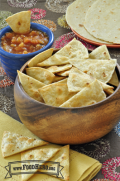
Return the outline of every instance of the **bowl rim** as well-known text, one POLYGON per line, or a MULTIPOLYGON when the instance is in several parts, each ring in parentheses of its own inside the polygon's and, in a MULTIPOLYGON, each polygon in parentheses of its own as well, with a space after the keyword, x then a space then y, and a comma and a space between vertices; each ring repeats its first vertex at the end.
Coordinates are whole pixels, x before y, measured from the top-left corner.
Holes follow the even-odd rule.
MULTIPOLYGON (((53 43, 54 39, 54 35, 52 31, 47 27, 41 24, 31 22, 30 25, 31 29, 33 27, 34 30, 36 26, 36 30, 37 29, 43 32, 44 32, 48 35, 49 39, 49 41, 47 45, 41 49, 37 51, 31 53, 25 54, 16 54, 10 53, 4 50, 1 46, 1 41, 0 43, 0 54, 4 56, 10 57, 11 58, 15 57, 16 58, 22 58, 22 59, 31 57, 35 56, 35 55, 40 53, 51 47, 53 43)), ((0 29, 0 41, 1 39, 1 37, 4 36, 5 33, 8 32, 12 31, 12 30, 10 26, 8 26, 4 27, 1 31, 0 29)))
MULTIPOLYGON (((73 110, 78 109, 87 109, 92 107, 93 108, 101 104, 109 99, 115 95, 116 93, 120 88, 120 77, 118 77, 119 83, 114 92, 115 93, 113 93, 107 97, 105 97, 107 98, 94 104, 88 106, 78 107, 60 107, 48 105, 44 103, 38 101, 29 96, 24 90, 20 82, 18 75, 16 76, 15 85, 17 81, 19 88, 22 90, 26 97, 27 97, 33 101, 45 106, 49 107, 50 108, 54 108, 58 109, 58 108, 66 110, 70 110, 75 109, 73 110)), ((28 62, 31 60, 28 60, 21 68, 20 70, 23 74, 23 72, 28 65, 28 62)), ((117 69, 117 70, 120 76, 120 67, 118 63, 117 62, 115 69, 117 69)))

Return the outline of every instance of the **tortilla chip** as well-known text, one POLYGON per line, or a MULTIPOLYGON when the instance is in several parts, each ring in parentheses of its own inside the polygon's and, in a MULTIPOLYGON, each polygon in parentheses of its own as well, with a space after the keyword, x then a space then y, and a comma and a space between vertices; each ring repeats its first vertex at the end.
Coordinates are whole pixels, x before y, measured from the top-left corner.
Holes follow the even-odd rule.
MULTIPOLYGON (((21 161, 23 161, 28 160, 28 162, 26 162, 26 166, 27 164, 28 166, 32 164, 31 163, 29 160, 35 160, 33 161, 37 160, 35 161, 40 160, 47 161, 51 159, 58 151, 60 149, 56 148, 40 148, 42 149, 37 149, 31 150, 21 153, 21 161)), ((32 176, 33 176, 36 171, 37 173, 38 169, 32 169, 32 173, 33 171, 34 173, 28 174, 22 174, 22 181, 26 181, 27 180, 32 176)), ((24 169, 26 170, 22 170, 22 172, 29 172, 27 173, 31 172, 31 169, 24 169)), ((25 163, 22 163, 22 167, 23 166, 25 163)), ((43 163, 45 162, 41 163, 41 165, 45 164, 43 163)))
POLYGON ((56 76, 56 74, 53 80, 53 84, 55 82, 57 82, 63 79, 66 79, 68 77, 60 76, 56 76))
POLYGON ((50 72, 46 69, 38 67, 32 67, 30 68, 26 68, 26 71, 27 75, 28 75, 41 82, 45 84, 49 84, 52 83, 53 80, 55 76, 52 72, 50 72))
POLYGON ((1 145, 2 155, 4 157, 10 156, 15 154, 26 150, 32 148, 36 148, 34 147, 45 145, 49 143, 42 140, 36 139, 35 139, 28 137, 23 136, 15 133, 12 133, 8 131, 4 131, 1 145))
POLYGON ((106 59, 111 59, 111 58, 106 45, 103 45, 98 47, 89 54, 89 58, 92 59, 103 59, 108 60, 106 59))
POLYGON ((39 92, 38 93, 38 89, 44 86, 45 86, 45 84, 27 75, 19 71, 17 71, 18 73, 19 78, 23 88, 26 93, 32 98, 38 101, 43 102, 44 102, 39 92))
POLYGON ((66 79, 59 81, 60 82, 50 84, 45 86, 42 88, 41 88, 37 90, 41 93, 40 94, 44 100, 47 105, 56 106, 60 106, 62 104, 74 95, 76 93, 70 93, 68 90, 67 83, 67 79, 66 79))
MULTIPOLYGON (((54 162, 58 162, 60 165, 61 166, 64 168, 61 170, 61 174, 62 174, 64 180, 68 181, 69 179, 69 145, 67 145, 62 147, 61 147, 58 152, 54 155, 55 156, 51 158, 50 161, 54 162)), ((54 167, 54 164, 50 163, 47 163, 48 167, 54 167)), ((56 177, 56 175, 51 175, 54 176, 56 177)), ((41 169, 40 171, 42 171, 41 169)), ((58 176, 59 178, 59 175, 58 176)), ((60 176, 61 178, 61 175, 60 176)))
POLYGON ((89 84, 95 80, 96 79, 84 73, 78 69, 74 67, 70 70, 69 76, 67 81, 68 89, 69 92, 77 92, 81 91, 84 87, 88 86, 89 84))
MULTIPOLYGON (((70 72, 67 82, 69 92, 78 92, 82 90, 83 88, 87 86, 95 80, 96 79, 92 77, 87 74, 84 73, 78 69, 74 67, 73 67, 70 72)), ((101 85, 104 91, 110 95, 110 94, 114 92, 113 89, 115 88, 112 86, 110 86, 98 80, 98 81, 101 85)))
POLYGON ((30 25, 31 11, 23 11, 18 13, 17 13, 10 16, 6 19, 6 21, 9 25, 13 31, 13 32, 21 34, 25 34, 30 32, 30 25))
POLYGON ((72 59, 77 58, 77 59, 81 58, 79 59, 84 58, 88 58, 89 54, 88 56, 88 51, 86 47, 79 41, 74 38, 72 41, 71 41, 66 45, 62 48, 56 53, 49 58, 42 62, 36 65, 41 66, 46 66, 61 65, 67 64, 69 63, 69 59, 72 59))
POLYGON ((106 89, 105 92, 107 95, 110 95, 114 93, 114 90, 112 89, 106 89))
MULTIPOLYGON (((94 59, 106 59, 104 60, 108 59, 111 59, 110 55, 106 46, 107 45, 103 45, 101 46, 100 46, 94 50, 89 54, 89 58, 94 59)), ((115 86, 118 86, 119 83, 117 75, 115 69, 114 72, 109 82, 111 84, 115 86)))
POLYGON ((71 64, 65 64, 67 65, 57 66, 52 66, 47 69, 48 70, 53 73, 57 73, 63 71, 70 69, 72 66, 71 64))
POLYGON ((57 73, 56 74, 60 76, 65 76, 65 77, 69 76, 70 71, 71 69, 57 73))
POLYGON ((101 85, 100 84, 96 79, 95 81, 91 83, 86 87, 82 89, 82 90, 72 97, 67 101, 63 103, 60 107, 79 107, 88 106, 94 104, 103 100, 107 97, 106 96, 103 90, 101 85))
POLYGON ((113 74, 111 78, 108 83, 109 83, 117 87, 119 84, 119 82, 117 74, 115 70, 114 70, 113 74))
POLYGON ((59 149, 59 152, 55 153, 57 154, 49 161, 59 162, 62 167, 63 165, 64 169, 61 171, 64 178, 64 180, 69 180, 69 145, 67 145, 59 149))
POLYGON ((53 52, 53 48, 51 48, 49 49, 44 51, 38 54, 29 61, 28 66, 29 67, 33 67, 37 66, 37 64, 49 58, 49 56, 50 58, 53 52))
POLYGON ((115 69, 115 68, 117 61, 116 59, 105 60, 93 59, 75 59, 73 60, 69 60, 69 62, 80 70, 97 79, 101 81, 102 82, 106 83, 110 80, 115 69))

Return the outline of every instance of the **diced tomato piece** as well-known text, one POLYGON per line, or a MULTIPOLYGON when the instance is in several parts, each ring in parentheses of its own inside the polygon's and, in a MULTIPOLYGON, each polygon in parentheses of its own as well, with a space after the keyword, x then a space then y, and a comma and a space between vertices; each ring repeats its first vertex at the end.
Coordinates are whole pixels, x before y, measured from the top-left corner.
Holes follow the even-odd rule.
POLYGON ((39 38, 39 43, 42 44, 44 44, 44 41, 40 39, 39 38))
POLYGON ((27 43, 31 43, 31 38, 25 37, 24 39, 24 43, 27 44, 27 43))
POLYGON ((22 41, 19 45, 19 47, 24 47, 24 43, 22 41))
POLYGON ((15 44, 16 42, 17 44, 17 38, 15 37, 13 37, 11 41, 11 43, 15 44))
POLYGON ((11 44, 11 47, 16 47, 16 44, 11 44))
POLYGON ((36 39, 32 39, 31 43, 34 44, 38 44, 39 42, 40 41, 36 39))
POLYGON ((13 36, 13 34, 8 32, 7 34, 6 32, 6 37, 8 38, 12 38, 13 36))
POLYGON ((38 35, 36 31, 32 31, 30 34, 31 36, 35 36, 38 35))
POLYGON ((40 44, 37 44, 36 47, 37 50, 41 49, 41 48, 40 44))
POLYGON ((22 51, 22 48, 17 46, 15 49, 17 51, 22 51))
POLYGON ((25 51, 23 51, 23 54, 27 54, 28 53, 25 49, 25 51))
POLYGON ((22 42, 22 38, 20 37, 17 38, 17 43, 21 44, 20 43, 22 42))

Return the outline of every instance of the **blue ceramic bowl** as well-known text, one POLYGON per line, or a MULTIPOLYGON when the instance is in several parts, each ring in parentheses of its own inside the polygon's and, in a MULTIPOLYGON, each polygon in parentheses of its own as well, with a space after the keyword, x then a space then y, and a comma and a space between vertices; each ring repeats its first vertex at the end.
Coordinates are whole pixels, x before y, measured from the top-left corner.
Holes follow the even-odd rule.
MULTIPOLYGON (((26 54, 15 54, 7 52, 1 47, 1 44, 0 47, 0 58, 1 64, 8 77, 13 81, 15 81, 16 76, 17 74, 17 70, 21 70, 19 69, 30 59, 41 52, 45 51, 46 49, 50 48, 53 43, 54 39, 54 36, 51 30, 45 26, 40 24, 35 23, 31 23, 31 28, 34 29, 39 30, 46 33, 48 35, 49 39, 49 41, 47 45, 41 49, 35 52, 26 54)), ((8 26, 4 28, 0 31, 0 41, 3 34, 4 36, 6 32, 9 32, 13 30, 8 26)))

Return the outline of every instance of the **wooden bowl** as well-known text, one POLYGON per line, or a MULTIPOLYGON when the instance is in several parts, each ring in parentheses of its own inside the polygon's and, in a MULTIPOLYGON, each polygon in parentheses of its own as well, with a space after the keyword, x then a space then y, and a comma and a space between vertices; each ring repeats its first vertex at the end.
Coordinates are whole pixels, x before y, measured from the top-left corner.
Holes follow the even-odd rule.
MULTIPOLYGON (((28 96, 23 89, 20 83, 18 76, 17 76, 14 87, 14 96, 16 109, 20 118, 22 122, 29 130, 42 139, 49 142, 59 144, 81 144, 93 141, 97 139, 102 137, 111 131, 120 119, 120 83, 113 94, 108 97, 104 100, 96 104, 84 107, 78 108, 65 108, 53 107, 37 101, 28 96)), ((24 73, 27 66, 28 62, 24 64, 20 71, 24 73)), ((120 78, 120 69, 117 64, 116 70, 119 80, 120 78)))

